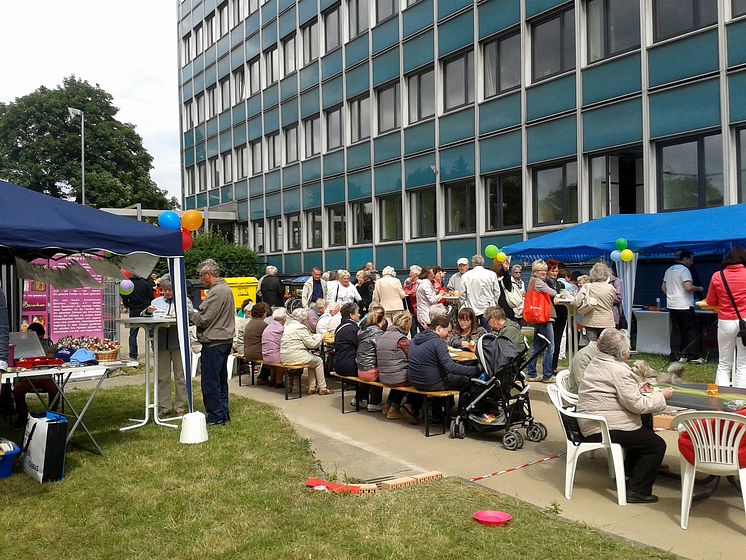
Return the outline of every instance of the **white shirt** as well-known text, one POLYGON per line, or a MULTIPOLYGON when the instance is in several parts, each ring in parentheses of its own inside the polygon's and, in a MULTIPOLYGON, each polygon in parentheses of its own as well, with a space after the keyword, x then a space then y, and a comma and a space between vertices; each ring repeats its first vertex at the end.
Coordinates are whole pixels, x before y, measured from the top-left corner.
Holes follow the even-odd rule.
POLYGON ((316 327, 316 333, 320 335, 324 335, 328 332, 334 332, 341 322, 341 314, 337 313, 332 316, 329 312, 325 312, 318 320, 316 327))
POLYGON ((344 286, 340 283, 331 286, 327 285, 327 298, 330 303, 336 302, 345 303, 349 303, 361 300, 361 297, 355 286, 350 282, 347 287, 344 286))
POLYGON ((470 307, 477 316, 481 316, 489 307, 496 306, 500 295, 500 288, 497 276, 493 271, 488 270, 481 266, 476 266, 465 273, 462 277, 463 292, 462 295, 462 301, 466 307, 470 307))
POLYGON ((684 282, 692 283, 692 278, 690 270, 682 264, 675 264, 667 270, 664 276, 664 280, 666 287, 666 305, 668 309, 681 310, 688 309, 694 305, 694 294, 684 289, 684 282))
POLYGON ((450 278, 448 282, 447 286, 450 291, 456 291, 460 294, 463 290, 463 275, 459 272, 455 272, 450 278))

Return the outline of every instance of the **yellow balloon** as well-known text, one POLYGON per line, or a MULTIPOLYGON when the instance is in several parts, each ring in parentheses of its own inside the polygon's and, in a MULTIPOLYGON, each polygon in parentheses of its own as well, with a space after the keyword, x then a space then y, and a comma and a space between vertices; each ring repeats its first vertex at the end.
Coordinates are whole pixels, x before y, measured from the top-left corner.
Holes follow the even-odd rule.
POLYGON ((622 261, 627 262, 631 261, 634 257, 634 254, 632 250, 628 249, 624 249, 621 253, 620 257, 622 261))
POLYGON ((507 256, 504 252, 500 251, 497 255, 496 260, 497 258, 497 261, 502 263, 503 262, 506 260, 507 256))
POLYGON ((203 222, 203 218, 201 213, 196 210, 187 210, 181 217, 181 223, 183 228, 189 231, 195 231, 200 228, 203 222))

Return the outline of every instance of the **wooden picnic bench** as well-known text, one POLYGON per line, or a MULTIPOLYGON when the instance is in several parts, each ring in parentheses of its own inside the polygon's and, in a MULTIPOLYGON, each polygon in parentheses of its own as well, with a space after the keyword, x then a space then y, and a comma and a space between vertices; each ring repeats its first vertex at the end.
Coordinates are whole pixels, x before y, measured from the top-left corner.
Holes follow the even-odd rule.
MULTIPOLYGON (((427 391, 421 391, 411 386, 390 386, 377 381, 367 381, 355 376, 347 376, 341 375, 335 372, 330 372, 331 375, 341 380, 342 406, 342 414, 345 414, 345 389, 346 385, 355 384, 355 389, 361 383, 367 385, 421 395, 425 397, 426 401, 430 398, 441 398, 454 397, 459 394, 459 390, 427 391)), ((430 429, 431 421, 428 410, 427 402, 425 402, 423 407, 424 411, 425 429, 425 436, 430 437, 430 429)), ((447 404, 443 404, 442 414, 442 434, 446 433, 447 404)), ((355 410, 360 411, 360 405, 356 398, 356 403, 355 410)), ((447 403, 447 399, 443 402, 447 403)))
POLYGON ((298 398, 301 398, 302 394, 302 387, 301 378, 305 368, 313 368, 313 365, 306 363, 291 364, 273 363, 267 365, 269 367, 278 369, 283 372, 284 392, 284 396, 285 400, 289 400, 289 393, 288 389, 289 385, 290 377, 298 377, 298 398))

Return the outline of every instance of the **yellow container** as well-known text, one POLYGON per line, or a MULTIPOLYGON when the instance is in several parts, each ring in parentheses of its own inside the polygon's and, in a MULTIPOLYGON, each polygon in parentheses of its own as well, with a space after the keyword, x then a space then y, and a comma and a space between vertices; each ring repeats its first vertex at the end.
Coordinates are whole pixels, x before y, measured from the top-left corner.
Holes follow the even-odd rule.
POLYGON ((225 278, 226 282, 232 290, 236 309, 240 309, 242 304, 245 299, 249 298, 256 303, 256 293, 259 281, 254 277, 238 277, 236 278, 225 278))

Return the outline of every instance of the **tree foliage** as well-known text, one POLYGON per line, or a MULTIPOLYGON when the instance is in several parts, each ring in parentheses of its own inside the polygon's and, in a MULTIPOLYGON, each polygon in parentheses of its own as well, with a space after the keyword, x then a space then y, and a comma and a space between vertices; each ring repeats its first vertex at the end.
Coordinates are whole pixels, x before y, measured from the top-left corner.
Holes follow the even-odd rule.
MULTIPOLYGON (((208 258, 214 259, 218 264, 224 277, 235 277, 258 276, 262 268, 262 264, 255 252, 244 246, 234 244, 223 236, 215 233, 203 233, 195 236, 192 248, 185 252, 185 272, 187 278, 198 279, 197 267, 202 261, 208 258)), ((155 270, 160 276, 168 271, 166 262, 161 260, 155 270)))
POLYGON ((57 197, 70 197, 81 203, 81 143, 80 117, 68 115, 68 107, 80 109, 85 113, 85 172, 86 204, 93 207, 121 207, 140 202, 145 208, 166 209, 172 207, 164 191, 159 189, 150 176, 153 159, 143 146, 142 139, 131 124, 122 123, 115 118, 118 112, 111 95, 99 87, 72 76, 63 80, 63 85, 53 89, 43 87, 10 103, 0 103, 0 177, 22 186, 57 197))

